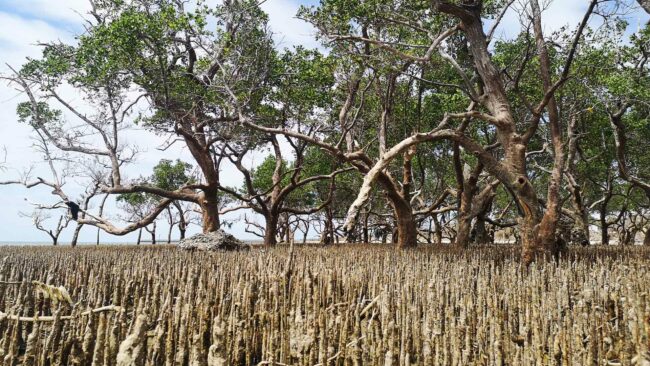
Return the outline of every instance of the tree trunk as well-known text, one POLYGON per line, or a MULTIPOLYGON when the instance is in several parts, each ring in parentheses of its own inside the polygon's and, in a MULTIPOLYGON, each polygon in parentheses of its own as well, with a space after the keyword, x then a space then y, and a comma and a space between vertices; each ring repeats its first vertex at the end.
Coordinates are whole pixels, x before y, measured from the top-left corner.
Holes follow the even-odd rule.
POLYGON ((626 243, 624 244, 629 245, 635 245, 636 240, 637 232, 636 230, 628 230, 627 232, 626 243))
POLYGON ((399 204, 394 205, 395 218, 397 229, 397 247, 401 249, 417 246, 417 230, 416 223, 413 216, 411 207, 399 204))
POLYGON ((575 225, 576 229, 574 230, 580 235, 573 236, 577 242, 576 244, 579 244, 583 246, 587 246, 590 245, 590 234, 589 227, 588 218, 581 214, 577 221, 575 225))
POLYGON ((369 220, 369 211, 366 207, 364 210, 363 229, 363 234, 362 232, 363 238, 363 242, 365 243, 369 243, 370 241, 368 224, 369 220))
POLYGON ((648 13, 650 14, 650 0, 637 0, 637 1, 642 8, 648 13))
POLYGON ((268 247, 273 246, 277 244, 277 228, 279 219, 279 215, 276 213, 269 213, 267 217, 265 217, 265 229, 263 242, 264 246, 268 247))
POLYGON ((601 240, 601 244, 605 246, 610 244, 609 243, 609 239, 608 228, 609 226, 607 222, 606 211, 607 210, 601 207, 600 214, 600 218, 601 240))
POLYGON ((334 232, 333 223, 333 213, 330 205, 326 206, 325 214, 324 227, 323 232, 321 236, 321 243, 319 244, 325 245, 333 244, 334 240, 333 230, 334 232))
POLYGON ((292 240, 292 235, 291 231, 289 214, 288 213, 284 213, 283 215, 284 219, 283 219, 285 223, 283 236, 284 238, 284 242, 289 244, 292 240))
POLYGON ((471 222, 472 220, 470 215, 464 213, 460 213, 458 218, 457 227, 457 233, 455 238, 454 245, 459 248, 466 248, 470 241, 471 222))
POLYGON ((308 239, 308 235, 310 228, 310 221, 306 221, 305 226, 305 232, 304 232, 302 244, 305 245, 306 245, 308 239))
POLYGON ((179 220, 178 227, 180 234, 180 240, 184 239, 186 231, 187 225, 185 218, 183 209, 181 205, 178 201, 174 201, 174 203, 173 203, 177 210, 179 215, 179 220))
POLYGON ((650 229, 649 227, 646 231, 644 235, 644 239, 643 244, 645 246, 650 246, 650 229))
POLYGON ((141 242, 142 232, 143 229, 141 227, 138 231, 137 242, 136 240, 136 245, 140 245, 141 242))
POLYGON ((483 245, 493 244, 494 240, 493 236, 491 236, 486 227, 486 222, 481 217, 477 217, 474 227, 475 233, 474 241, 476 244, 483 245))
POLYGON ((170 225, 168 232, 167 240, 167 244, 170 244, 171 242, 172 233, 173 229, 173 225, 170 225))
POLYGON ((438 245, 442 245, 442 229, 440 221, 438 219, 436 214, 432 215, 432 217, 435 226, 434 231, 434 243, 438 245))
POLYGON ((184 239, 186 235, 186 231, 185 226, 181 226, 179 223, 180 240, 184 239))
POLYGON ((520 215, 519 222, 519 233, 522 249, 522 261, 528 266, 535 258, 539 254, 548 255, 550 248, 544 247, 544 241, 540 239, 547 235, 555 235, 555 233, 550 233, 546 232, 541 236, 539 232, 542 219, 541 214, 541 208, 534 189, 528 180, 524 175, 520 175, 516 181, 515 188, 517 193, 515 198, 520 215))
MULTIPOLYGON (((538 237, 539 246, 541 250, 554 256, 558 255, 563 246, 560 239, 557 235, 557 230, 560 217, 561 201, 560 190, 564 174, 565 158, 559 111, 554 94, 551 94, 546 107, 548 123, 553 151, 553 166, 548 183, 546 209, 539 224, 538 237)), ((537 0, 530 1, 533 18, 533 26, 538 54, 539 54, 540 74, 544 92, 549 92, 553 86, 551 75, 551 63, 542 29, 541 12, 539 4, 537 0)))
POLYGON ((522 260, 527 265, 531 263, 534 259, 535 255, 538 250, 537 234, 539 221, 532 215, 527 215, 519 219, 520 237, 522 249, 522 260))
POLYGON ((83 224, 77 224, 75 228, 71 242, 71 247, 76 247, 77 243, 78 243, 78 239, 80 232, 80 231, 83 226, 83 224))
POLYGON ((156 224, 154 221, 153 225, 153 229, 150 231, 151 237, 151 244, 154 245, 156 244, 156 224))
MULTIPOLYGON (((108 197, 109 197, 109 194, 105 194, 101 202, 99 207, 98 216, 101 217, 103 216, 104 207, 108 197)), ((99 245, 100 241, 100 228, 97 228, 96 243, 96 245, 99 245)))
POLYGON ((555 227, 551 222, 547 221, 544 232, 540 234, 540 229, 542 222, 541 208, 535 191, 531 183, 525 175, 521 173, 513 185, 515 192, 515 198, 518 208, 520 216, 519 220, 519 233, 522 249, 522 261, 527 265, 531 264, 539 254, 546 256, 556 254, 554 241, 549 240, 550 235, 555 239, 555 227))
POLYGON ((216 190, 215 192, 202 192, 199 196, 198 201, 202 211, 202 217, 203 233, 207 233, 212 232, 219 230, 220 226, 219 209, 219 202, 216 190))

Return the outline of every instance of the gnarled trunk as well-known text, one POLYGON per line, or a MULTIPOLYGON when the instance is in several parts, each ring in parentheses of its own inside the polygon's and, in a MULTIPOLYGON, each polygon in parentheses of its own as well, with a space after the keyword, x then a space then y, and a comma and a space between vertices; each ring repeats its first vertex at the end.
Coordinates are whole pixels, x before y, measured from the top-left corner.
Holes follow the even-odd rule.
POLYGON ((528 266, 538 254, 548 254, 548 248, 544 247, 540 238, 550 234, 546 231, 543 235, 539 236, 540 225, 542 218, 540 205, 533 187, 527 177, 522 174, 516 180, 513 184, 516 202, 520 216, 518 220, 519 224, 519 234, 522 250, 522 261, 528 266))

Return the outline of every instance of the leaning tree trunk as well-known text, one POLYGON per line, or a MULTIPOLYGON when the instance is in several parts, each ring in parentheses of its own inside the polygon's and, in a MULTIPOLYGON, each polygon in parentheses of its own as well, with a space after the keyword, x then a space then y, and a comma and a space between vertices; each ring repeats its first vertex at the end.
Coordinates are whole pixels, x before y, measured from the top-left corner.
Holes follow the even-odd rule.
POLYGON ((178 227, 180 234, 180 240, 184 239, 185 237, 187 225, 185 218, 184 213, 179 203, 175 201, 175 205, 178 211, 179 216, 179 220, 178 227))
POLYGON ((76 246, 78 242, 78 238, 80 234, 80 231, 83 226, 83 224, 77 224, 74 231, 73 236, 71 240, 71 247, 76 247, 76 246))
POLYGON ((180 225, 179 223, 179 229, 180 235, 179 239, 181 240, 185 239, 186 233, 186 227, 184 225, 180 225))
POLYGON ((141 227, 138 231, 137 242, 136 240, 136 245, 140 245, 141 242, 142 232, 143 229, 141 227))

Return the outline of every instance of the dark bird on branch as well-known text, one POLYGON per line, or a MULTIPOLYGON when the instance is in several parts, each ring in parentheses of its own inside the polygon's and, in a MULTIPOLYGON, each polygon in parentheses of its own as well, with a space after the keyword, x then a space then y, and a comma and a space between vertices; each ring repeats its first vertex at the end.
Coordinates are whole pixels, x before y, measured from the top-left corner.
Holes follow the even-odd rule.
POLYGON ((76 203, 71 201, 68 201, 64 203, 69 207, 72 218, 76 221, 78 218, 78 214, 80 210, 80 207, 76 203))

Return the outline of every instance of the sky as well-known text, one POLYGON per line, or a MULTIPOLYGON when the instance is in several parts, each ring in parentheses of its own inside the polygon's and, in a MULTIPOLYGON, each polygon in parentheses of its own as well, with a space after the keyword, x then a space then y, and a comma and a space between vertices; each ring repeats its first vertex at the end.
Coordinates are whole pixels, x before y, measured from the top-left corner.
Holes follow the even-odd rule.
MULTIPOLYGON (((28 57, 39 57, 40 51, 38 44, 58 40, 73 44, 75 35, 83 32, 83 18, 90 8, 87 0, 0 0, 0 74, 8 73, 7 64, 19 69, 28 57)), ((32 168, 34 176, 49 174, 40 154, 33 150, 30 126, 18 123, 15 112, 16 105, 25 99, 6 83, 0 83, 0 162, 5 161, 6 169, 0 171, 0 181, 19 178, 24 171, 32 168)), ((34 209, 33 203, 51 203, 57 201, 45 187, 29 189, 18 185, 0 186, 0 242, 41 242, 49 240, 47 235, 34 229, 32 221, 28 216, 34 209)), ((315 30, 308 24, 296 18, 295 15, 300 5, 315 5, 318 1, 278 0, 266 0, 261 7, 269 14, 270 24, 276 44, 281 48, 301 45, 310 48, 320 47, 314 36, 315 30)), ((124 170, 128 177, 134 178, 140 175, 149 175, 153 167, 161 158, 191 160, 181 146, 162 152, 156 149, 164 141, 150 133, 142 130, 132 130, 127 134, 128 141, 145 147, 134 164, 124 170)), ((586 0, 556 0, 551 3, 543 14, 545 32, 550 32, 567 25, 575 27, 581 19, 588 4, 586 0)), ((517 34, 520 28, 519 17, 516 10, 520 5, 507 12, 496 33, 496 38, 510 38, 517 34)), ((244 240, 256 239, 253 235, 245 232, 240 213, 232 213, 226 219, 236 222, 227 230, 244 240)), ((224 185, 240 187, 241 175, 231 165, 222 172, 224 185)), ((630 14, 628 32, 635 32, 640 25, 648 21, 648 16, 640 10, 630 14)), ((103 233, 100 238, 104 242, 133 242, 136 233, 121 237, 112 237, 103 233)), ((83 193, 74 176, 66 177, 66 189, 75 194, 83 193)), ((88 227, 83 230, 79 240, 88 242, 95 240, 96 229, 88 227)), ((70 241, 74 225, 70 225, 61 236, 61 243, 70 241)), ((65 94, 67 101, 81 103, 72 89, 65 94)), ((250 158, 247 164, 253 166, 260 162, 264 154, 260 153, 250 158)), ((54 212, 46 225, 54 226, 60 213, 54 212)), ((159 236, 166 237, 166 228, 160 224, 159 236)), ((114 207, 108 207, 109 216, 116 212, 114 207)), ((200 227, 194 226, 189 233, 200 231, 200 227)))

